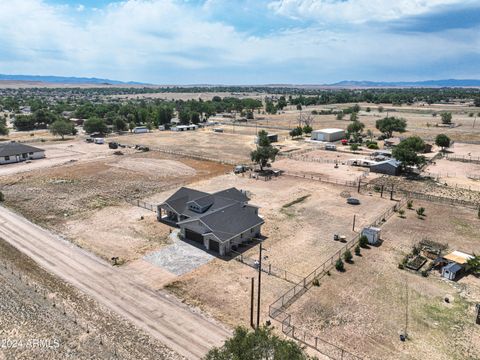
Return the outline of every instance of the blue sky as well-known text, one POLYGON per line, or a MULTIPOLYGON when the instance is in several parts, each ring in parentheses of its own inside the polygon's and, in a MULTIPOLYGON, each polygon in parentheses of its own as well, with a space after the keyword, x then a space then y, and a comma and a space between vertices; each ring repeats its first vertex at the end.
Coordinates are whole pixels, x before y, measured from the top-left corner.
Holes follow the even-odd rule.
POLYGON ((318 84, 349 80, 404 81, 450 78, 480 78, 480 0, 179 0, 17 0, 0 0, 0 73, 97 77, 162 84, 265 84, 269 83, 318 84))

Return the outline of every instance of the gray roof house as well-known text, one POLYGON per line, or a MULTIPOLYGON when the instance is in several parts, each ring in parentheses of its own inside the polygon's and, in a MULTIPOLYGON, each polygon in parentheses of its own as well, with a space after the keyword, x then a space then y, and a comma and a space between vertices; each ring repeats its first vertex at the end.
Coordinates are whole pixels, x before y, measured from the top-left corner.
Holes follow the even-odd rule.
POLYGON ((28 160, 40 159, 45 157, 45 150, 24 144, 15 142, 9 142, 7 143, 0 143, 0 164, 6 164, 15 163, 28 160))
POLYGON ((264 221, 258 214, 258 207, 248 204, 249 199, 245 193, 235 188, 228 189, 211 194, 193 189, 182 187, 162 204, 158 205, 157 215, 159 221, 178 226, 182 237, 202 245, 208 250, 216 252, 223 256, 236 248, 242 243, 259 236, 264 221))
POLYGON ((390 159, 388 160, 382 161, 377 163, 370 166, 370 170, 373 172, 390 175, 392 175, 396 176, 400 174, 401 170, 401 162, 395 159, 390 159))

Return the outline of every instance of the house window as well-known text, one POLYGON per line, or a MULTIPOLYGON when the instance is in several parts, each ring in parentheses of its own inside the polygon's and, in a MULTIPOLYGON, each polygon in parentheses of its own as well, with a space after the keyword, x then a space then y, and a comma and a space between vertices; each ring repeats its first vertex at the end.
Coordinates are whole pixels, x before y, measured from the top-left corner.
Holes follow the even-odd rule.
POLYGON ((30 151, 29 155, 33 155, 35 153, 31 152, 30 151))
POLYGON ((22 155, 23 158, 27 158, 27 153, 25 153, 23 154, 22 155))
POLYGON ((9 161, 10 160, 10 156, 5 156, 5 161, 9 161))

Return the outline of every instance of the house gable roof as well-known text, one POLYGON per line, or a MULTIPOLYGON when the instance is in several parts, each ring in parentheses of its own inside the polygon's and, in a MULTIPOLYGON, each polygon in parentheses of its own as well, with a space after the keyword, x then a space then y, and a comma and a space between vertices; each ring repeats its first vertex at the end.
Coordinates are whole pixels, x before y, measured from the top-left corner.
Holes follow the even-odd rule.
POLYGON ((39 148, 24 144, 15 142, 8 142, 10 143, 0 144, 0 157, 18 155, 20 154, 34 152, 44 152, 44 150, 39 148))

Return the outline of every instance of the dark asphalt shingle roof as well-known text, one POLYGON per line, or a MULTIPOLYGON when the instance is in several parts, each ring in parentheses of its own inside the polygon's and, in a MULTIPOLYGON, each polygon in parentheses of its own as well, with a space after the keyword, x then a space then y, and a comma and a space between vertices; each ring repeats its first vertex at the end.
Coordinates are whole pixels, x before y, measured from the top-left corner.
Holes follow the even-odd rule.
POLYGON ((264 222, 257 214, 255 206, 245 205, 249 198, 235 187, 211 194, 183 187, 164 202, 178 213, 192 219, 198 219, 211 229, 213 234, 219 239, 224 241, 264 222), (203 207, 209 207, 204 213, 200 213, 190 210, 188 206, 188 202, 194 202, 203 207))
POLYGON ((24 144, 15 142, 10 142, 8 143, 0 144, 0 157, 18 155, 25 153, 36 152, 42 152, 45 150, 24 144))

